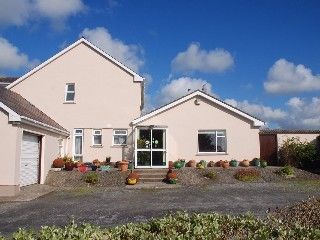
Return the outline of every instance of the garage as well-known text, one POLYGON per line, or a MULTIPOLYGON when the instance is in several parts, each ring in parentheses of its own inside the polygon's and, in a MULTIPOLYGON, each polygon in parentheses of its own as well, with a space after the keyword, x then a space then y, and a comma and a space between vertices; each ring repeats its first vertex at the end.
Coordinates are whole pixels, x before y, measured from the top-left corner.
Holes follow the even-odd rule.
POLYGON ((41 136, 36 135, 26 132, 23 133, 23 134, 21 146, 21 150, 20 173, 20 186, 25 186, 33 184, 39 183, 40 171, 40 158, 41 140, 41 136))

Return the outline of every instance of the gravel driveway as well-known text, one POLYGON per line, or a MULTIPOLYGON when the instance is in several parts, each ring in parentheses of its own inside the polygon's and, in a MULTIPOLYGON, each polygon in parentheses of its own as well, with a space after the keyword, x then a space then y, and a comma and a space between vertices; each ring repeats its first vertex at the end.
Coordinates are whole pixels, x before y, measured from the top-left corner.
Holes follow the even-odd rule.
POLYGON ((250 184, 234 184, 212 185, 204 187, 192 188, 183 187, 172 189, 135 190, 114 188, 115 189, 97 188, 93 189, 87 188, 65 191, 57 191, 30 202, 0 203, 0 232, 3 234, 8 234, 16 230, 20 227, 25 227, 38 228, 42 225, 65 225, 73 218, 77 221, 83 221, 104 226, 110 226, 129 222, 142 221, 146 220, 152 217, 159 217, 171 211, 184 210, 188 211, 201 212, 215 211, 223 213, 234 214, 244 213, 250 211, 259 216, 265 216, 266 210, 269 208, 273 209, 294 203, 306 199, 310 196, 320 196, 320 189, 304 189, 304 187, 294 188, 286 184, 274 183, 254 183, 250 184))

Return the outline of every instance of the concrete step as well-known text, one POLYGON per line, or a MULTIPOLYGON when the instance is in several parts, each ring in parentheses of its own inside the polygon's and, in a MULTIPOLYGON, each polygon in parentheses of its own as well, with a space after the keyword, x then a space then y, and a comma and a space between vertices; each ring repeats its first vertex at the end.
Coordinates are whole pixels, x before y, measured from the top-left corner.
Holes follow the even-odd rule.
POLYGON ((162 178, 156 177, 140 177, 139 183, 140 182, 145 183, 149 183, 162 182, 164 178, 160 177, 162 178))
POLYGON ((144 174, 140 174, 139 173, 140 177, 147 178, 165 178, 166 176, 166 174, 161 174, 163 173, 159 174, 153 173, 154 174, 146 173, 144 174))

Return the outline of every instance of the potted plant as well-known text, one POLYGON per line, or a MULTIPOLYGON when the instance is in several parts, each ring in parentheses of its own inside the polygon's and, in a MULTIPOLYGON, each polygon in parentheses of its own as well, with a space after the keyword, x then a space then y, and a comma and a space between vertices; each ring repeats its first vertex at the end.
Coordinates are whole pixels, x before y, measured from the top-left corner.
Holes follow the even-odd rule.
POLYGON ((59 171, 64 167, 65 163, 63 159, 61 158, 57 158, 53 161, 52 166, 54 170, 55 171, 59 171))
POLYGON ((96 160, 92 160, 94 161, 92 162, 94 166, 100 167, 101 166, 101 162, 97 159, 94 159, 96 160))
POLYGON ((195 168, 196 166, 196 160, 190 160, 187 164, 188 167, 192 167, 195 168))
POLYGON ((241 162, 241 165, 244 167, 249 167, 250 165, 250 164, 249 160, 245 159, 241 162))
POLYGON ((260 167, 260 159, 258 158, 254 158, 252 161, 252 165, 258 167, 260 167))
POLYGON ((222 166, 224 169, 230 168, 228 167, 230 166, 228 161, 227 160, 223 161, 222 166))
POLYGON ((88 169, 86 165, 85 164, 81 164, 78 168, 78 171, 82 173, 83 173, 87 172, 88 169))
POLYGON ((106 164, 109 164, 111 162, 111 158, 112 157, 108 156, 106 158, 106 162, 105 160, 106 164))
POLYGON ((172 184, 176 184, 177 182, 178 176, 177 178, 177 173, 175 172, 171 169, 169 169, 168 174, 167 172, 166 179, 167 183, 172 184))
POLYGON ((219 160, 217 163, 218 168, 219 167, 222 167, 222 165, 224 161, 223 160, 219 160))
POLYGON ((233 167, 237 167, 238 165, 238 161, 234 159, 233 158, 230 162, 230 166, 233 167))
POLYGON ((127 184, 130 185, 134 185, 138 182, 140 178, 138 174, 135 172, 131 171, 131 172, 128 176, 126 180, 127 184))
POLYGON ((262 168, 266 168, 267 166, 267 161, 263 160, 261 160, 260 163, 260 167, 262 168))
POLYGON ((118 165, 119 165, 120 172, 121 170, 123 172, 128 170, 128 168, 129 162, 125 160, 121 161, 118 165))
POLYGON ((215 162, 213 161, 209 161, 208 166, 209 167, 214 167, 215 166, 215 162))
POLYGON ((174 167, 177 169, 179 169, 183 167, 183 163, 179 160, 175 162, 174 163, 174 167))
POLYGON ((110 166, 108 165, 102 165, 101 167, 100 165, 100 170, 104 172, 107 171, 111 170, 110 169, 110 166))
POLYGON ((207 166, 207 162, 204 160, 200 160, 200 164, 204 166, 205 169, 207 166))
POLYGON ((63 159, 65 163, 65 170, 67 171, 71 171, 73 170, 75 165, 73 159, 71 157, 67 156, 66 155, 63 159))

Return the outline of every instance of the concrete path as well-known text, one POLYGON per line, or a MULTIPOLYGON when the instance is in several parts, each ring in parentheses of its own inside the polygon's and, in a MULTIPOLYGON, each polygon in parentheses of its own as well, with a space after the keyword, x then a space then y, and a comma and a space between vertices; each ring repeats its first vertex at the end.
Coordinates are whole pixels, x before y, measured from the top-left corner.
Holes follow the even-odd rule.
POLYGON ((265 212, 269 208, 283 207, 308 198, 310 196, 320 196, 319 189, 306 190, 302 187, 298 189, 282 184, 260 183, 258 184, 251 184, 211 185, 206 187, 190 188, 183 187, 170 189, 107 189, 103 188, 99 189, 82 188, 74 190, 52 192, 35 200, 27 202, 20 202, 0 203, 0 232, 3 234, 8 234, 16 230, 20 227, 27 227, 38 228, 42 225, 65 225, 73 218, 78 222, 88 222, 104 226, 111 226, 131 222, 144 221, 153 217, 157 217, 162 216, 171 211, 175 211, 182 210, 196 212, 217 212, 231 214, 238 214, 250 211, 259 216, 265 216, 265 212))

